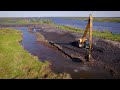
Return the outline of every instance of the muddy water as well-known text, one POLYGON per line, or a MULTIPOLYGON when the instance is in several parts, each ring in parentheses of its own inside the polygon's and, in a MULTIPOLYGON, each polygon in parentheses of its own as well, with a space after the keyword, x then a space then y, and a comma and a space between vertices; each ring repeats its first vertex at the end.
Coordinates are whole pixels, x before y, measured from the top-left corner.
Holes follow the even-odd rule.
POLYGON ((23 39, 21 45, 22 43, 22 45, 26 50, 34 55, 39 57, 42 61, 47 60, 55 59, 54 60, 56 59, 57 56, 59 59, 63 59, 64 58, 60 56, 59 53, 58 53, 54 50, 50 48, 45 46, 45 45, 40 42, 36 41, 36 38, 34 34, 27 31, 27 28, 23 27, 21 28, 17 28, 17 29, 22 31, 23 33, 23 39))
POLYGON ((21 43, 24 48, 25 49, 32 54, 39 57, 40 60, 44 62, 44 61, 48 61, 52 63, 52 68, 54 72, 61 73, 66 72, 71 74, 72 78, 77 79, 81 78, 82 79, 107 79, 112 78, 112 77, 111 73, 108 72, 99 68, 86 65, 81 62, 76 62, 71 59, 67 57, 63 54, 61 54, 61 52, 53 48, 51 48, 45 45, 40 42, 37 42, 36 40, 36 36, 32 33, 28 32, 28 28, 24 27, 20 27, 15 29, 20 30, 23 32, 23 38, 22 43, 21 43))

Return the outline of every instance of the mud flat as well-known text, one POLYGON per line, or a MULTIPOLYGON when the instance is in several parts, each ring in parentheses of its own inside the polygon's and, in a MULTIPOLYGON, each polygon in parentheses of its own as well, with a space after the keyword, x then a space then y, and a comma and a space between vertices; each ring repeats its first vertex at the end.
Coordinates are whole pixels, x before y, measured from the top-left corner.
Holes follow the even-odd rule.
MULTIPOLYGON (((111 74, 108 74, 113 76, 109 78, 120 78, 120 54, 119 56, 120 50, 120 42, 119 42, 108 40, 103 39, 99 38, 94 38, 93 36, 93 41, 96 45, 93 46, 92 54, 92 58, 93 62, 91 63, 92 62, 83 63, 86 62, 86 57, 88 54, 86 49, 82 49, 78 47, 77 46, 77 41, 76 39, 82 36, 82 34, 69 31, 67 31, 57 28, 53 26, 50 26, 46 24, 41 24, 43 25, 39 25, 39 28, 42 30, 38 31, 48 40, 50 44, 54 46, 66 56, 66 57, 71 59, 71 63, 75 63, 80 64, 76 67, 80 67, 82 63, 84 65, 86 65, 94 71, 95 69, 97 70, 99 69, 100 71, 105 73, 106 72, 111 74)), ((103 75, 104 78, 104 74, 100 74, 103 75)), ((74 64, 73 65, 74 67, 74 64)))
MULTIPOLYGON (((69 73, 72 77, 74 79, 112 79, 116 78, 116 79, 120 78, 120 54, 119 56, 120 50, 120 43, 118 42, 111 41, 93 37, 93 42, 97 44, 93 47, 92 54, 92 58, 93 62, 86 62, 86 57, 88 54, 86 49, 82 49, 78 47, 77 48, 77 44, 76 40, 80 37, 82 36, 82 34, 64 30, 47 24, 39 24, 41 25, 37 25, 37 29, 33 32, 28 32, 28 30, 29 26, 26 26, 25 25, 26 29, 22 28, 19 29, 22 30, 23 30, 23 35, 24 35, 22 43, 23 47, 27 50, 32 54, 39 57, 41 61, 46 61, 46 60, 52 63, 52 69, 53 71, 58 73, 65 72, 69 73), (37 40, 36 38, 43 38, 37 40), (41 35, 39 35, 35 33, 39 33, 41 35), (44 41, 45 39, 45 43, 44 41)), ((31 28, 33 26, 31 25, 30 25, 31 28)))

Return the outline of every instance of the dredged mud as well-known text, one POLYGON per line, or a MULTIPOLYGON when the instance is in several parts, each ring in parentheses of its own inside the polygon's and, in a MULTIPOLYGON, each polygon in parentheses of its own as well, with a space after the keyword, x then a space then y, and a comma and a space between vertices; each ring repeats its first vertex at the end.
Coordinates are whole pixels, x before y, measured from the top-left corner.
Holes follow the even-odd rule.
MULTIPOLYGON (((83 35, 81 34, 68 31, 57 28, 56 27, 45 24, 40 24, 42 25, 37 25, 36 32, 38 32, 43 35, 48 42, 49 43, 45 43, 36 41, 35 37, 33 34, 35 33, 30 33, 26 32, 22 35, 24 35, 24 40, 23 45, 24 43, 24 48, 30 52, 32 54, 37 56, 43 61, 49 61, 52 63, 52 67, 53 71, 60 73, 62 72, 66 72, 71 74, 72 78, 77 79, 107 79, 120 78, 120 54, 119 56, 120 50, 120 43, 118 42, 111 41, 93 37, 93 41, 96 45, 93 46, 92 53, 92 58, 93 62, 86 62, 86 58, 88 54, 87 50, 85 49, 79 48, 77 45, 77 39, 81 37, 83 35), (25 34, 27 33, 28 35, 25 34)), ((27 25, 29 26, 24 26, 26 27, 30 27, 33 25, 27 25)), ((14 26, 17 27, 23 27, 24 25, 22 26, 14 26)), ((4 27, 3 25, 2 28, 4 27)))
MULTIPOLYGON (((50 44, 54 46, 66 56, 71 59, 71 63, 73 63, 80 64, 75 68, 79 67, 80 69, 82 65, 86 65, 90 68, 92 68, 89 72, 94 71, 100 73, 102 73, 98 75, 104 78, 106 78, 104 76, 108 74, 108 78, 120 78, 120 54, 119 56, 120 50, 120 43, 115 41, 107 40, 102 39, 93 37, 93 42, 95 45, 93 46, 92 53, 92 61, 94 62, 85 62, 87 61, 88 51, 86 49, 80 48, 76 45, 78 45, 77 40, 79 38, 83 35, 82 34, 73 32, 67 31, 57 28, 53 26, 50 26, 46 24, 42 25, 39 25, 40 30, 39 31, 49 42, 50 44)), ((95 73, 93 76, 95 77, 95 73)))

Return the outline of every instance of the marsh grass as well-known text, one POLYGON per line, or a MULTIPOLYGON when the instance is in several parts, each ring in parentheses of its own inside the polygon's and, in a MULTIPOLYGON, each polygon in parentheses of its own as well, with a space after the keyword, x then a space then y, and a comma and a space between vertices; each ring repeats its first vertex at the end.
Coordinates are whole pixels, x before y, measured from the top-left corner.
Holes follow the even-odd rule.
MULTIPOLYGON (((93 31, 93 35, 94 37, 98 37, 101 38, 115 41, 119 41, 120 43, 120 34, 113 34, 107 30, 102 31, 94 30, 93 31)), ((74 32, 78 32, 83 34, 84 32, 84 30, 79 28, 75 28, 71 26, 64 26, 53 24, 52 25, 58 28, 60 28, 66 30, 73 31, 74 32)))
POLYGON ((40 24, 45 23, 50 24, 48 23, 53 23, 51 19, 42 19, 38 17, 34 18, 0 18, 0 24, 11 25, 20 25, 33 24, 40 24))
POLYGON ((8 28, 4 28, 6 29, 0 29, 0 79, 32 79, 39 78, 37 79, 41 78, 50 79, 69 79, 71 78, 69 74, 57 74, 52 72, 50 67, 50 63, 48 62, 43 62, 39 61, 38 57, 32 55, 25 50, 24 49, 20 44, 19 42, 22 40, 22 33, 20 31, 8 28))

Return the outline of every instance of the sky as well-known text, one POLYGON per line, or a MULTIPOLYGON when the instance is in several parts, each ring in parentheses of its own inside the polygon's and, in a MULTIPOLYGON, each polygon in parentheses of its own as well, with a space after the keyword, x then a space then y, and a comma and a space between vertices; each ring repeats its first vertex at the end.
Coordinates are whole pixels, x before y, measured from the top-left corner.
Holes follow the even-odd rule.
POLYGON ((0 17, 88 17, 90 13, 91 14, 92 14, 93 17, 120 17, 120 11, 0 11, 0 17))

